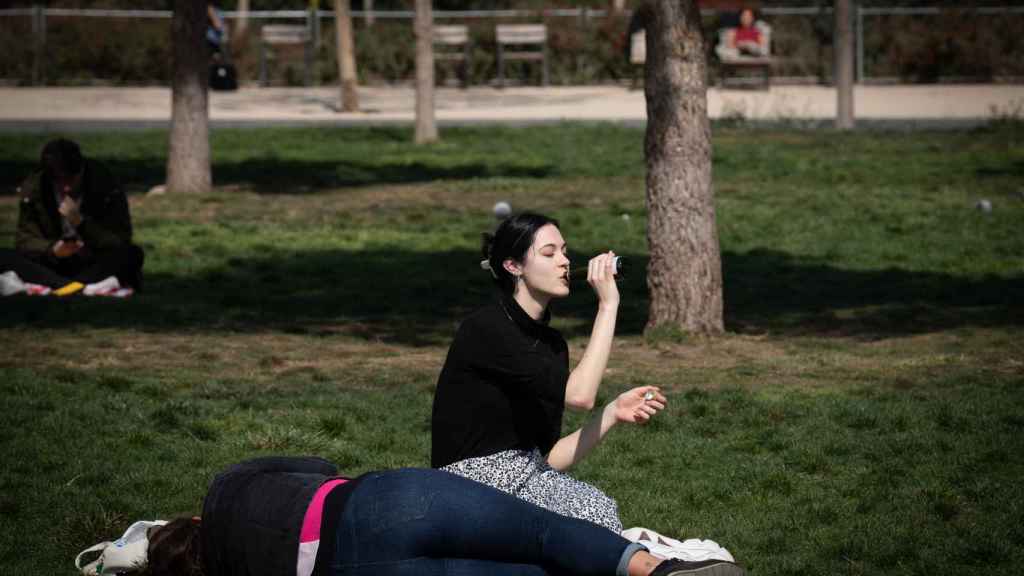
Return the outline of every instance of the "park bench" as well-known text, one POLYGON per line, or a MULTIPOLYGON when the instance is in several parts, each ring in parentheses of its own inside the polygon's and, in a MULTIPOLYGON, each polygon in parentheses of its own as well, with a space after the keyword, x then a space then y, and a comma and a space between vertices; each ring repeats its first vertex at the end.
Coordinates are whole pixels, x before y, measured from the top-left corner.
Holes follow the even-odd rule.
MULTIPOLYGON (((763 38, 762 53, 757 55, 744 55, 730 45, 735 28, 724 28, 719 31, 719 39, 714 51, 719 58, 720 72, 718 78, 719 85, 723 84, 725 78, 732 72, 736 70, 747 69, 760 71, 763 76, 763 85, 766 89, 770 85, 771 70, 777 59, 771 56, 771 26, 761 21, 754 23, 759 29, 763 38)), ((642 67, 646 60, 646 35, 644 29, 631 34, 629 58, 630 63, 636 67, 642 67)), ((637 79, 634 73, 634 85, 637 79)))
POLYGON ((542 65, 542 85, 547 86, 549 82, 549 75, 547 41, 547 30, 544 24, 497 24, 496 31, 498 86, 503 88, 505 79, 505 63, 510 60, 525 61, 539 61, 542 65))
POLYGON ((464 88, 468 86, 471 71, 470 64, 471 47, 468 26, 464 25, 438 25, 433 27, 433 42, 435 49, 434 57, 436 62, 453 63, 457 65, 461 79, 461 86, 464 88))
POLYGON ((719 30, 718 43, 715 48, 715 52, 718 57, 720 66, 720 72, 718 80, 719 85, 723 85, 726 77, 738 70, 754 70, 762 73, 764 89, 769 88, 772 68, 776 61, 771 55, 771 27, 765 22, 759 20, 753 24, 760 30, 762 39, 761 50, 759 54, 744 54, 731 46, 735 28, 723 28, 719 30))
POLYGON ((260 72, 260 85, 265 87, 269 84, 268 61, 279 58, 278 46, 287 49, 291 47, 303 47, 303 75, 304 85, 309 86, 311 82, 312 37, 307 25, 265 25, 261 27, 259 60, 260 72))

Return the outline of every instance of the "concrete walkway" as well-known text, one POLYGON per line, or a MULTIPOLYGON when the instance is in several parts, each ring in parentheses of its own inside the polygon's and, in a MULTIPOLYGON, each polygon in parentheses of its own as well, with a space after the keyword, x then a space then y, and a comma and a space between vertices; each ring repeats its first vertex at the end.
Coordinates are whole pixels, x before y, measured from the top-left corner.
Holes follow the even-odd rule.
MULTIPOLYGON (((646 119, 644 91, 618 86, 590 86, 582 87, 520 87, 501 90, 485 87, 467 89, 439 88, 436 97, 436 116, 440 124, 504 123, 523 124, 569 120, 644 123, 646 119)), ((234 92, 210 92, 210 115, 213 126, 281 125, 351 125, 412 123, 414 90, 408 86, 363 87, 359 89, 361 112, 339 113, 336 87, 300 88, 244 88, 234 92)), ((164 127, 170 117, 170 88, 91 87, 87 88, 0 88, 0 128, 34 130, 148 127, 164 127)), ((912 86, 858 86, 855 91, 856 117, 864 123, 907 123, 917 125, 968 125, 986 122, 999 114, 1024 118, 1024 85, 916 85, 912 86)), ((836 97, 834 88, 819 86, 777 86, 767 90, 726 89, 712 88, 708 90, 708 108, 711 119, 733 118, 760 121, 829 121, 835 116, 836 97)))

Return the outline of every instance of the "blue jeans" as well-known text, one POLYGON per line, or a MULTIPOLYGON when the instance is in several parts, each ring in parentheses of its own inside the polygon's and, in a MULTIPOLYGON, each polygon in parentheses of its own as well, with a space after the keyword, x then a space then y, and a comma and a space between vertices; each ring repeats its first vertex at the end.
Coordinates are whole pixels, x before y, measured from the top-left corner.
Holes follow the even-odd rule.
POLYGON ((548 511, 487 486, 443 471, 428 469, 404 469, 371 473, 364 476, 349 498, 340 518, 331 575, 418 576, 462 576, 625 575, 629 560, 642 546, 630 542, 601 526, 548 511))

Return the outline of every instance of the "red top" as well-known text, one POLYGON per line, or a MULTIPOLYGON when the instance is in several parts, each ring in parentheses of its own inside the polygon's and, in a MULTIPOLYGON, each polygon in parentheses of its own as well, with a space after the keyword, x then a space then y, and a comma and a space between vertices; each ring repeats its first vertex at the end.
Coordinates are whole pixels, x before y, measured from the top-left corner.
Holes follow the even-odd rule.
POLYGON ((761 40, 761 33, 759 29, 753 25, 749 27, 738 27, 735 31, 734 38, 734 42, 738 45, 743 42, 751 42, 760 44, 761 40))

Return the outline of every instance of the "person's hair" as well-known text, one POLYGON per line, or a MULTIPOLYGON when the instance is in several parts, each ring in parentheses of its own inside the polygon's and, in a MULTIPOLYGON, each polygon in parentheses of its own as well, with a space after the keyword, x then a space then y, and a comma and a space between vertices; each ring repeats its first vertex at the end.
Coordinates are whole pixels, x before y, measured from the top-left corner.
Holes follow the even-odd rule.
POLYGON ((503 220, 493 234, 483 233, 482 253, 488 262, 496 284, 505 294, 512 294, 515 287, 515 278, 502 266, 505 260, 509 259, 522 264, 528 251, 533 244, 537 231, 544 226, 550 224, 559 227, 558 220, 536 213, 525 212, 503 220))
POLYGON ((82 170, 84 162, 78 143, 62 138, 49 141, 45 144, 41 152, 40 159, 41 168, 47 175, 52 177, 57 173, 70 176, 79 174, 82 170))
POLYGON ((149 539, 147 569, 142 573, 146 576, 203 576, 200 533, 200 522, 191 518, 177 518, 154 531, 149 539))

